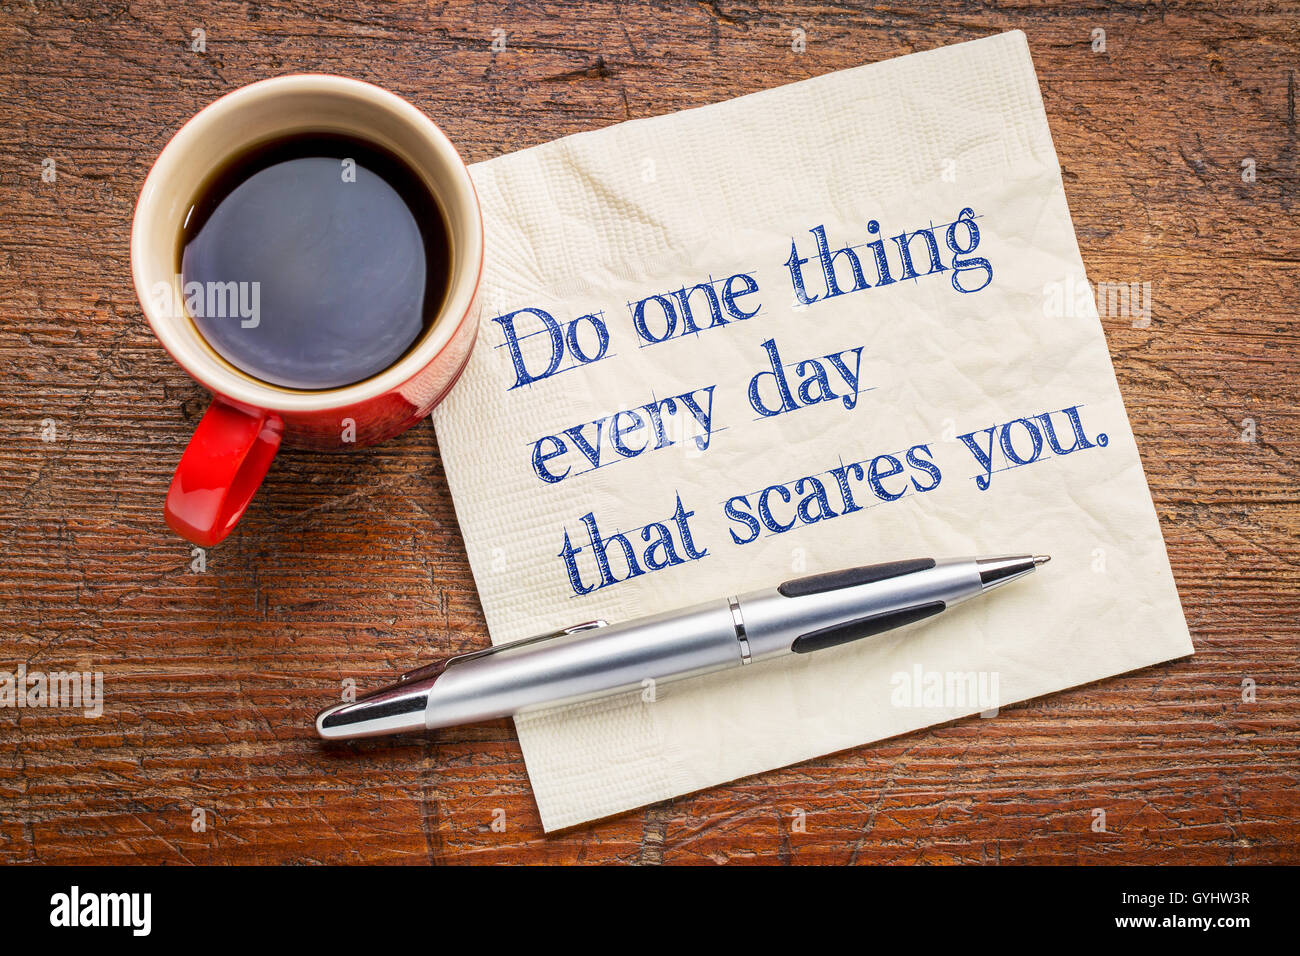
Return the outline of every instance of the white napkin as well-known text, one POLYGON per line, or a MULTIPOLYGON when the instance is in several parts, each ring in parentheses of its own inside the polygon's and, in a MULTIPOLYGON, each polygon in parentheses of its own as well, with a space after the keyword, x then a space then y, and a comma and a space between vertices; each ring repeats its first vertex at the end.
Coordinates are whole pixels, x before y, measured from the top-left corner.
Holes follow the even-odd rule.
POLYGON ((656 688, 653 701, 634 695, 517 718, 516 724, 544 826, 551 831, 744 776, 1189 654, 1193 652, 1155 515, 1071 225, 1054 150, 1024 35, 1018 31, 837 73, 707 107, 569 137, 473 166, 487 234, 483 326, 464 378, 434 415, 441 452, 491 636, 498 643, 597 618, 616 621, 768 586, 802 574, 910 557, 1048 553, 1054 560, 1031 576, 924 623, 846 646, 656 688), (621 531, 635 547, 636 577, 616 541, 603 587, 585 514, 605 541, 621 531), (859 286, 847 255, 833 260, 840 295, 831 297, 817 251, 819 226, 831 252, 852 245, 867 287, 859 286), (757 409, 749 383, 770 364, 774 345, 788 380, 788 401, 773 374, 758 377, 757 409), (712 282, 722 324, 704 288, 687 293, 696 332, 687 335, 678 292, 712 282), (535 310, 555 318, 564 354, 549 377, 552 339, 535 310), (916 278, 904 278, 897 237, 907 231, 916 278), (796 301, 791 246, 797 251, 808 304, 796 301), (884 238, 888 284, 876 266, 872 240, 884 238), (519 336, 522 379, 505 332, 511 323, 519 336), (665 300, 677 315, 677 334, 651 345, 668 327, 665 300), (679 499, 692 540, 689 548, 674 517, 679 499), (566 532, 574 548, 575 582, 562 552, 566 532), (664 438, 654 432, 647 404, 660 410, 664 438), (943 271, 934 270, 925 230, 930 229, 943 271), (680 399, 669 409, 665 397, 694 396, 699 416, 680 399), (857 508, 840 493, 838 467, 857 508))

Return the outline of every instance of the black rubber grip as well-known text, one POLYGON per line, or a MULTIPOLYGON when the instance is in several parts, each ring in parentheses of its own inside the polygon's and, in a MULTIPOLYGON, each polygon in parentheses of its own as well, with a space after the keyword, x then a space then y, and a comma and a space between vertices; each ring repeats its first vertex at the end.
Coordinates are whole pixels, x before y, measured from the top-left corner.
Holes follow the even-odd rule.
POLYGON ((946 606, 943 600, 867 617, 800 635, 792 644, 792 650, 796 653, 806 653, 850 642, 919 621, 942 612, 946 606))
POLYGON ((778 588, 779 593, 786 597, 799 597, 852 586, 871 583, 902 575, 930 569, 937 565, 933 557, 898 561, 819 574, 784 582, 778 588))

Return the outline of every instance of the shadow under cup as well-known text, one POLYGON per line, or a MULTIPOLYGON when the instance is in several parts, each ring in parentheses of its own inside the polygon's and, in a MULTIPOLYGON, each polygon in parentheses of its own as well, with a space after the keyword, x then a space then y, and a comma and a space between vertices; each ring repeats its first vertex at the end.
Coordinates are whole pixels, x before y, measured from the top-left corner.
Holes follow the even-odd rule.
POLYGON ((168 523, 185 538, 205 546, 223 539, 242 515, 279 446, 324 450, 351 450, 392 437, 427 415, 454 383, 468 359, 478 324, 478 288, 483 258, 482 220, 471 179, 453 145, 431 120, 402 98, 366 83, 340 77, 310 75, 275 78, 241 88, 204 108, 173 137, 156 161, 143 186, 133 222, 131 252, 134 286, 144 313, 156 335, 178 364, 215 397, 182 457, 164 508, 168 523), (178 247, 186 214, 215 173, 230 161, 267 142, 302 134, 329 134, 364 140, 399 158, 424 183, 441 208, 450 239, 450 264, 441 309, 419 339, 394 364, 366 379, 333 389, 299 390, 263 382, 231 364, 212 348, 186 313, 178 266, 178 247))

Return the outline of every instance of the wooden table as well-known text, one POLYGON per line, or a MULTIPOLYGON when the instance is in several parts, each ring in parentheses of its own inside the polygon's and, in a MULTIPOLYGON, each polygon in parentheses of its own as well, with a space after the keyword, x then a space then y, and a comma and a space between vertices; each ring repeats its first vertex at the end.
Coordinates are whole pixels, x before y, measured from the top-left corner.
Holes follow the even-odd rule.
POLYGON ((1300 180, 1296 117, 1300 14, 1295 4, 1012 5, 925 3, 914 11, 843 4, 692 3, 345 4, 0 0, 0 670, 102 670, 106 712, 94 721, 69 711, 0 709, 0 860, 85 863, 350 862, 1241 862, 1300 862, 1300 596, 1300 392, 1297 388, 1300 180), (318 70, 361 77, 405 95, 442 125, 470 162, 627 119, 656 115, 1014 27, 1028 32, 1085 262, 1093 280, 1152 284, 1150 326, 1120 315, 1103 320, 1196 646, 1196 656, 1004 710, 998 720, 969 719, 766 774, 553 836, 542 834, 513 728, 507 720, 402 743, 323 748, 310 719, 348 677, 369 688, 425 656, 485 645, 485 630, 430 425, 360 455, 282 455, 238 532, 207 555, 205 569, 160 518, 171 471, 206 403, 205 393, 172 364, 144 323, 129 282, 128 229, 138 189, 156 153, 186 117, 228 90, 269 75, 318 70), (806 832, 791 832, 792 811, 806 812, 806 832), (792 51, 793 30, 805 31, 806 52, 792 51))

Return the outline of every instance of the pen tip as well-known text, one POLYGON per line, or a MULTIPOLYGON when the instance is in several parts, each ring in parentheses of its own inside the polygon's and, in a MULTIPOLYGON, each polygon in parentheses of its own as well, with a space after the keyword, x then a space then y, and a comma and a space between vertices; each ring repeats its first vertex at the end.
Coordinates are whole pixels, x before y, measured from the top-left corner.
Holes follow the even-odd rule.
POLYGON ((1044 564, 1050 561, 1051 559, 1049 555, 1036 555, 1033 559, 1035 566, 1044 564))

